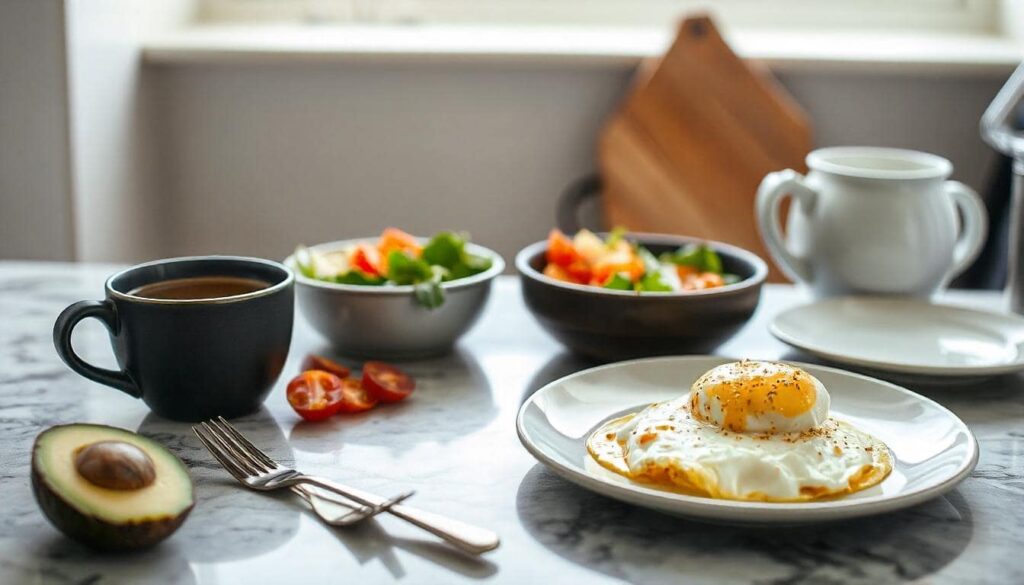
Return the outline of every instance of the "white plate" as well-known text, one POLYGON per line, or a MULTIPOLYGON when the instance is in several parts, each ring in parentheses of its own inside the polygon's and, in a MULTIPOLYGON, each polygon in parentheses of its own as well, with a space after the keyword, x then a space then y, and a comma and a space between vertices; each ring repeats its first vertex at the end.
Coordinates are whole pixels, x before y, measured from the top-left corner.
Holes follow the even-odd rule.
POLYGON ((524 403, 517 418, 517 433, 528 451, 557 474, 585 488, 619 500, 681 516, 728 523, 772 523, 791 524, 835 520, 883 513, 914 505, 948 491, 972 471, 978 459, 978 445, 966 425, 941 405, 896 385, 831 368, 805 364, 797 364, 820 379, 831 393, 833 414, 876 436, 888 445, 895 459, 892 474, 877 486, 840 499, 805 503, 740 502, 677 494, 632 481, 599 466, 587 452, 585 442, 593 430, 607 420, 686 393, 692 381, 711 368, 729 360, 716 357, 690 356, 648 359, 617 363, 578 372, 544 386, 524 403))
POLYGON ((1024 369, 1024 318, 1010 314, 993 313, 949 306, 930 304, 924 301, 865 297, 849 297, 824 300, 784 311, 776 316, 770 326, 771 333, 784 342, 815 355, 839 363, 895 373, 940 377, 968 376, 973 377, 1003 374, 1024 369))

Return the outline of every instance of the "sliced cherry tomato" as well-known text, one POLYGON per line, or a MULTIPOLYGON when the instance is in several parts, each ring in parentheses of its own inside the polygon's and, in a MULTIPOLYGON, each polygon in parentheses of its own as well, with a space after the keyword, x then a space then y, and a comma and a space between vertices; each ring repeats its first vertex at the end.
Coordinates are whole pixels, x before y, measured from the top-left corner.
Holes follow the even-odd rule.
POLYGON ((381 257, 380 253, 376 247, 366 243, 360 243, 354 248, 349 259, 349 264, 364 273, 371 276, 383 276, 381 257))
POLYGON ((339 412, 348 414, 364 412, 371 409, 377 405, 378 399, 370 395, 363 386, 360 380, 352 378, 342 380, 342 389, 343 397, 341 407, 339 412))
POLYGON ((565 269, 575 283, 584 284, 589 282, 592 278, 593 271, 590 265, 586 262, 582 260, 578 260, 569 264, 565 269))
POLYGON ((552 229, 549 235, 546 258, 549 263, 553 263, 560 266, 567 267, 574 262, 581 259, 574 246, 572 241, 564 233, 557 229, 552 229))
POLYGON ((415 380, 395 367, 382 362, 372 361, 365 363, 363 367, 362 385, 369 394, 382 402, 396 402, 404 399, 415 390, 415 380))
POLYGON ((415 237, 397 228, 390 227, 385 229, 378 240, 377 247, 383 259, 386 259, 389 252, 396 250, 406 252, 412 257, 417 258, 422 255, 422 246, 415 237))
POLYGON ((292 379, 288 384, 286 396, 289 403, 296 412, 303 418, 309 421, 320 421, 337 414, 341 408, 343 399, 342 379, 331 373, 319 370, 306 371, 292 379))
POLYGON ((333 374, 343 379, 347 378, 350 374, 350 369, 342 365, 335 361, 320 355, 309 354, 303 362, 302 367, 302 371, 315 370, 322 370, 333 374))

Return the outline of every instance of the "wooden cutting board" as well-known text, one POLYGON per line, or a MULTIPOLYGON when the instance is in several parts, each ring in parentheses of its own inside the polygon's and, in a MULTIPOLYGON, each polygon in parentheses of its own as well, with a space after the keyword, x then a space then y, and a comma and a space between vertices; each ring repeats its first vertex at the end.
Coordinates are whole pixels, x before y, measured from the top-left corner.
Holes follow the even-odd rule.
POLYGON ((674 233, 724 241, 753 251, 770 263, 770 280, 781 283, 785 279, 772 262, 757 232, 753 202, 759 182, 767 173, 787 168, 804 171, 804 159, 812 144, 811 127, 803 110, 767 72, 757 71, 731 51, 709 17, 701 15, 685 19, 672 46, 660 60, 643 64, 628 96, 603 129, 597 150, 604 189, 602 200, 608 226, 624 226, 634 231, 674 233))

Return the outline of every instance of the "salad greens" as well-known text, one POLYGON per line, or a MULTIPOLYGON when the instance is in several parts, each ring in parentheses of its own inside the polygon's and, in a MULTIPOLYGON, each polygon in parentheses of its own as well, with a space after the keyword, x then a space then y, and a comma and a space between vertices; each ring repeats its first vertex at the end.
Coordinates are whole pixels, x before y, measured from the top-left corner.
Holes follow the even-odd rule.
POLYGON ((578 284, 587 284, 613 290, 629 290, 639 292, 670 292, 678 290, 696 290, 721 286, 739 281, 739 276, 724 273, 721 257, 707 244, 690 244, 673 251, 663 253, 657 257, 645 247, 626 238, 626 230, 617 227, 603 240, 589 230, 582 230, 570 239, 558 230, 553 230, 549 237, 544 274, 552 278, 578 284))
POLYGON ((704 244, 689 244, 673 252, 663 253, 660 258, 662 262, 691 267, 701 272, 709 272, 721 275, 725 284, 733 284, 741 280, 738 275, 724 272, 720 256, 712 249, 704 244))
MULTIPOLYGON (((384 284, 385 280, 381 277, 368 275, 357 270, 353 270, 346 273, 338 275, 330 279, 325 278, 320 280, 328 280, 340 284, 360 285, 369 286, 379 286, 384 284)), ((304 275, 310 276, 308 273, 304 275)))
POLYGON ((662 262, 674 264, 678 266, 687 266, 692 267, 702 272, 712 272, 718 274, 722 274, 722 263, 717 253, 709 247, 703 244, 689 244, 673 252, 666 252, 662 254, 660 258, 662 262))
POLYGON ((618 290, 634 290, 633 282, 626 276, 622 273, 616 273, 611 278, 603 287, 607 289, 618 290))
POLYGON ((644 247, 637 244, 636 247, 637 254, 643 264, 644 270, 643 276, 635 283, 634 289, 640 292, 670 292, 674 290, 672 286, 665 282, 661 269, 661 262, 648 250, 644 247))
POLYGON ((414 285, 414 296, 419 304, 429 309, 440 307, 445 299, 442 283, 472 276, 490 269, 493 263, 491 259, 473 254, 466 249, 468 236, 448 231, 439 232, 423 245, 415 238, 397 229, 387 228, 376 244, 369 242, 356 244, 339 252, 319 253, 302 246, 297 247, 294 257, 297 268, 306 277, 329 282, 365 286, 414 285))

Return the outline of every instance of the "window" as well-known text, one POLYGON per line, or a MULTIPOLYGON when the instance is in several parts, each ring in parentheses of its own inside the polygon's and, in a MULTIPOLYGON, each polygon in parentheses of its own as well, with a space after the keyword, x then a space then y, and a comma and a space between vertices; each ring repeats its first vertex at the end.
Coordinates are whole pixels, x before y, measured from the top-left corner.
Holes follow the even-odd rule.
POLYGON ((270 21, 381 24, 471 23, 522 25, 589 25, 635 27, 661 27, 673 22, 685 11, 708 9, 725 25, 739 28, 800 28, 925 30, 990 33, 1001 29, 1001 0, 598 0, 202 0, 201 19, 207 22, 270 21))

